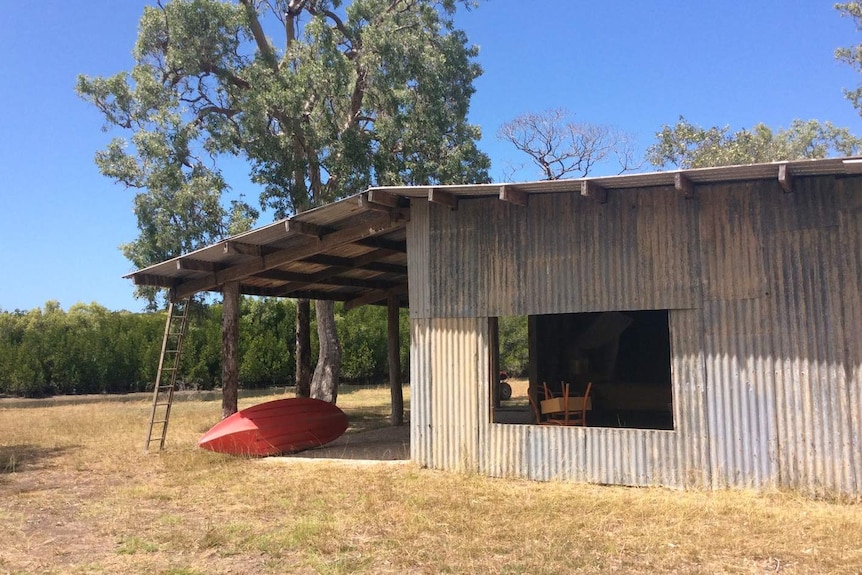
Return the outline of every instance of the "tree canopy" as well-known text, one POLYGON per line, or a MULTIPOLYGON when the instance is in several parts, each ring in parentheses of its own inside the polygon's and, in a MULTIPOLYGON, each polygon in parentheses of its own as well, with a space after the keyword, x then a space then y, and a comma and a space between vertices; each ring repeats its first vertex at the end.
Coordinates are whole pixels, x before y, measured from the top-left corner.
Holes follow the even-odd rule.
MULTIPOLYGON (((838 60, 848 64, 857 72, 862 72, 862 44, 857 44, 849 47, 841 47, 836 50, 835 55, 838 60)), ((862 31, 862 3, 856 2, 850 2, 848 3, 839 3, 834 6, 843 17, 848 17, 852 19, 856 27, 857 31, 862 31)), ((862 116, 862 82, 855 88, 845 90, 845 95, 852 103, 862 116)))
POLYGON ((831 155, 853 155, 858 153, 862 142, 845 128, 839 128, 828 122, 794 120, 788 129, 773 130, 764 124, 757 124, 751 130, 743 129, 732 133, 729 126, 705 128, 695 125, 680 117, 678 123, 672 126, 664 125, 656 135, 657 141, 647 149, 647 160, 656 167, 681 169, 803 159, 814 159, 827 157, 831 155))
POLYGON ((455 0, 355 0, 345 7, 340 0, 176 0, 145 8, 134 50, 134 68, 110 77, 78 77, 77 92, 102 110, 107 128, 130 132, 130 138, 115 138, 95 159, 103 174, 138 191, 134 203, 141 235, 123 249, 138 268, 190 251, 250 225, 258 214, 241 196, 228 205, 221 196, 230 188, 221 170, 225 157, 238 157, 248 163, 250 180, 260 187, 260 206, 281 217, 378 185, 487 182, 489 158, 476 147, 480 130, 466 121, 474 79, 482 72, 475 60, 478 51, 454 25, 455 0))

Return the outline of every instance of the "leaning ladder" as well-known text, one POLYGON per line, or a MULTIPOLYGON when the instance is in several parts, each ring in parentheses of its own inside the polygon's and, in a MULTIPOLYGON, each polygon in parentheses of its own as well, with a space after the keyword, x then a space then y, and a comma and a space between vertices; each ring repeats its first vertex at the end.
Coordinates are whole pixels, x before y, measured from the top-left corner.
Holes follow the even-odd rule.
POLYGON ((190 298, 169 304, 157 376, 153 391, 152 408, 146 438, 145 451, 149 451, 152 445, 158 441, 160 451, 164 449, 167 430, 179 367, 183 341, 185 336, 188 322, 188 313, 190 306, 190 298))

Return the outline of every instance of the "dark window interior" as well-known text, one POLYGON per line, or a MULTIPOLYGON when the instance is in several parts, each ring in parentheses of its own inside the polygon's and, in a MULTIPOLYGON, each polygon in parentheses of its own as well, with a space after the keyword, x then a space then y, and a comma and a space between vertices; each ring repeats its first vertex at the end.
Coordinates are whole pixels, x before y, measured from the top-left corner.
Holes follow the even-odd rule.
POLYGON ((567 383, 571 395, 582 395, 591 382, 591 407, 586 418, 588 426, 657 429, 673 429, 669 322, 667 310, 636 311, 538 315, 518 318, 491 318, 491 325, 495 351, 492 355, 492 372, 505 374, 495 387, 492 399, 494 423, 536 423, 536 414, 527 397, 529 392, 537 402, 544 398, 544 387, 558 397, 567 383))

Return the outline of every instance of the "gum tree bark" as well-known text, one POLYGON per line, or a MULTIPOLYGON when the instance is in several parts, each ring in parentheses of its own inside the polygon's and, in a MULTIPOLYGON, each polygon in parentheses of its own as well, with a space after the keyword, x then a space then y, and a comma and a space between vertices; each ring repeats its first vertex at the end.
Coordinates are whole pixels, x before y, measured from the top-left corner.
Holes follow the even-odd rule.
POLYGON ((320 347, 318 361, 311 384, 311 397, 332 403, 336 403, 337 395, 337 384, 340 371, 342 350, 337 336, 334 315, 334 302, 328 301, 316 301, 316 308, 317 324, 320 347))

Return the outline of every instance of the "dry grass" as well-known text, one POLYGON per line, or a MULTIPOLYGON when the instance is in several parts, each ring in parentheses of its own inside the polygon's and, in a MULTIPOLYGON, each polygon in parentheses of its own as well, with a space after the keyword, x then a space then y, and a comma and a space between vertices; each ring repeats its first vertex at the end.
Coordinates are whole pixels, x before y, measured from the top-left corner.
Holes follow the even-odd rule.
MULTIPOLYGON (((0 409, 0 573, 115 573, 183 575, 222 573, 600 573, 862 573, 862 510, 858 505, 807 499, 792 493, 688 492, 504 480, 426 470, 410 465, 357 466, 313 461, 283 465, 222 456, 196 449, 196 440, 219 416, 218 402, 193 400, 176 403, 167 452, 147 456, 140 450, 149 404, 144 400, 0 409)), ((388 391, 363 390, 342 394, 339 403, 363 428, 386 423, 388 391)), ((246 406, 269 398, 261 397, 242 401, 246 406)))

